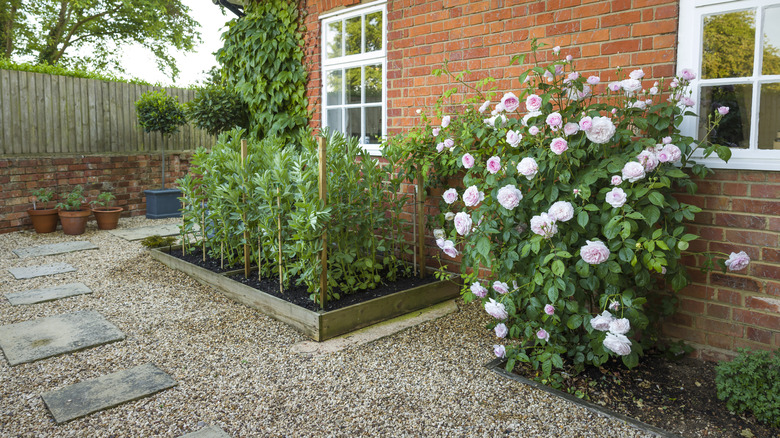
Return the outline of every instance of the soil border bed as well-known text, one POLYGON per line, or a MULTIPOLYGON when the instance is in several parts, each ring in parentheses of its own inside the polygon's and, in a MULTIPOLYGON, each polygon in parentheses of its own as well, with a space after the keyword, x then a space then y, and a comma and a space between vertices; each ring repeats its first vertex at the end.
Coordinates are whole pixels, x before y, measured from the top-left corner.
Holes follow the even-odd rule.
POLYGON ((528 385, 557 397, 562 398, 594 413, 624 422, 640 431, 664 438, 681 438, 681 436, 664 430, 637 420, 599 405, 577 397, 559 390, 552 388, 540 383, 506 371, 505 367, 506 361, 502 359, 497 358, 484 365, 484 367, 506 378, 528 385))
POLYGON ((185 261, 168 253, 180 249, 180 246, 150 249, 151 256, 170 268, 181 271, 198 281, 215 288, 233 300, 253 308, 275 319, 290 325, 315 341, 322 341, 439 303, 460 296, 460 285, 452 279, 434 282, 330 311, 314 311, 306 309, 229 278, 228 277, 244 270, 217 273, 185 261))

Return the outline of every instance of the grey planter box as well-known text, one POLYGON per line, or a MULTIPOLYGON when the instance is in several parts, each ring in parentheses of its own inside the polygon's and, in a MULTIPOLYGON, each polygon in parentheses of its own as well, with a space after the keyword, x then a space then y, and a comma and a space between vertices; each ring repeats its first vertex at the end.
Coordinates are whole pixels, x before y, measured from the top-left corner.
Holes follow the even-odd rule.
MULTIPOLYGON (((453 280, 438 281, 410 289, 331 311, 314 311, 306 309, 231 279, 227 277, 243 270, 219 274, 187 262, 169 254, 167 248, 150 250, 152 257, 169 267, 183 272, 202 283, 214 287, 228 297, 289 325, 315 341, 322 341, 451 299, 460 296, 460 283, 453 280)), ((172 252, 181 247, 171 247, 172 252)))
POLYGON ((151 219, 156 219, 174 217, 181 217, 181 203, 178 198, 182 195, 180 189, 158 189, 156 190, 145 190, 144 192, 146 199, 146 218, 151 219))

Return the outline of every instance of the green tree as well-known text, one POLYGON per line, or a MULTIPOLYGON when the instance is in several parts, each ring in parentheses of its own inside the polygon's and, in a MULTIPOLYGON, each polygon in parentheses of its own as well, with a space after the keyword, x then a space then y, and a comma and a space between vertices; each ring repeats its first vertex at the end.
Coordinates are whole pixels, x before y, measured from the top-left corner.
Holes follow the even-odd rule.
POLYGON ((112 69, 123 72, 119 59, 122 47, 131 44, 139 44, 148 49, 155 55, 159 68, 174 79, 180 72, 170 52, 171 48, 190 52, 196 43, 200 41, 200 35, 196 30, 199 24, 189 16, 190 9, 178 0, 0 0, 0 36, 2 43, 2 55, 7 58, 15 57, 34 58, 37 63, 95 69, 112 69))
MULTIPOLYGON (((719 78, 752 76, 754 60, 755 31, 755 11, 741 11, 717 15, 705 18, 703 36, 702 78, 719 78)), ((780 72, 780 50, 764 38, 763 45, 763 71, 780 72)))

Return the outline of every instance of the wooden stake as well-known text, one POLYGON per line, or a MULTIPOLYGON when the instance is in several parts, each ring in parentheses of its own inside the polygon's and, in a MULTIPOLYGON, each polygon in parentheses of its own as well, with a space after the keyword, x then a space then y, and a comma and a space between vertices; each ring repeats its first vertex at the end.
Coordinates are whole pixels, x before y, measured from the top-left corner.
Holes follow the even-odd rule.
POLYGON ((418 271, 417 258, 417 229, 417 209, 417 188, 415 185, 415 191, 413 196, 413 200, 414 218, 412 222, 413 224, 413 272, 416 276, 418 271))
MULTIPOLYGON (((326 157, 326 143, 324 137, 318 138, 319 154, 319 194, 324 206, 327 205, 327 180, 326 157)), ((327 297, 327 287, 328 283, 327 274, 327 231, 325 230, 322 235, 321 267, 320 284, 320 298, 321 308, 324 310, 327 297)))
POLYGON ((425 193, 422 173, 418 171, 417 176, 417 190, 418 194, 417 205, 417 215, 418 225, 417 225, 419 252, 419 264, 420 268, 419 277, 424 279, 426 266, 425 253, 425 246, 424 215, 425 193))
POLYGON ((279 244, 278 254, 279 283, 280 293, 283 293, 283 282, 282 253, 282 239, 281 216, 281 207, 280 190, 277 186, 277 202, 279 210, 278 221, 278 246, 279 244))
POLYGON ((220 242, 220 261, 221 269, 225 270, 224 269, 224 252, 223 254, 224 248, 224 242, 220 242))
POLYGON ((261 279, 261 273, 262 253, 262 234, 259 229, 258 232, 258 283, 261 279))
MULTIPOLYGON (((246 214, 245 210, 242 214, 242 219, 244 226, 244 268, 245 278, 249 278, 250 268, 250 249, 248 228, 247 224, 246 214)), ((246 174, 245 169, 245 163, 248 153, 247 139, 242 139, 241 144, 241 166, 244 171, 244 175, 246 174)), ((243 189, 242 199, 244 208, 246 207, 246 181, 244 180, 242 185, 243 189)))
POLYGON ((206 231, 205 212, 205 208, 202 213, 202 229, 201 227, 202 233, 202 253, 203 262, 207 261, 206 260, 206 237, 207 239, 206 231))

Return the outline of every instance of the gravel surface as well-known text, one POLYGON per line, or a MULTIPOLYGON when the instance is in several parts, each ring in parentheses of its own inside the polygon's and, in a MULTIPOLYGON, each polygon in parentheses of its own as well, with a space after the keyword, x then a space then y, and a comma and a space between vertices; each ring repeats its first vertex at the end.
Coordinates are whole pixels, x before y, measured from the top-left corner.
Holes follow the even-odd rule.
MULTIPOLYGON (((10 368, 4 358, 0 364, 0 437, 176 437, 198 430, 207 424, 220 426, 233 437, 278 436, 573 436, 580 437, 645 436, 624 423, 601 417, 532 388, 505 379, 482 367, 492 358, 493 335, 483 328, 487 317, 478 305, 459 302, 460 311, 371 343, 328 354, 312 355, 292 353, 292 345, 307 339, 289 327, 240 304, 153 260, 139 242, 129 242, 97 229, 92 221, 83 236, 66 236, 59 231, 45 235, 23 232, 0 235, 0 294, 79 281, 88 285, 94 293, 51 302, 13 307, 0 296, 0 325, 79 310, 95 309, 127 335, 124 341, 10 368), (57 426, 39 396, 47 391, 149 362, 171 375, 180 385, 156 395, 57 426), (20 247, 88 239, 101 249, 21 260, 10 251, 20 247), (77 272, 16 281, 6 268, 64 261, 78 268, 77 272)), ((173 219, 152 221, 139 217, 120 220, 121 228, 177 222, 173 219)))

